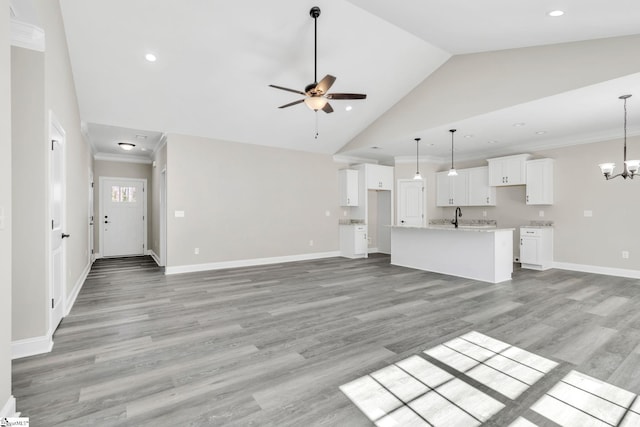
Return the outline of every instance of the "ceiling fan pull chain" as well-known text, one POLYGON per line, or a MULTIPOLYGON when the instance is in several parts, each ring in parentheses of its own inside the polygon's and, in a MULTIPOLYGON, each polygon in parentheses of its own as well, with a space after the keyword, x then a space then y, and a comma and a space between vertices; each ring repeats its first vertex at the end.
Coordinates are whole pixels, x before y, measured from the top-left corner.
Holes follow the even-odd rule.
POLYGON ((318 139, 319 132, 318 131, 318 112, 316 109, 315 114, 315 139, 318 139))

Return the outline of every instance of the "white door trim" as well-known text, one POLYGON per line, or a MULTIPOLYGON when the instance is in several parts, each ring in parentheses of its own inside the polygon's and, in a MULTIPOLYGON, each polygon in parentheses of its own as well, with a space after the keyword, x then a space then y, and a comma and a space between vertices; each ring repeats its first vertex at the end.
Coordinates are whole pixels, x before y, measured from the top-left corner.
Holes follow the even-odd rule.
MULTIPOLYGON (((58 140, 62 148, 61 167, 61 228, 63 232, 67 229, 66 206, 66 133, 54 113, 50 109, 49 114, 49 143, 51 148, 54 140, 58 140)), ((48 273, 49 287, 49 294, 46 300, 46 305, 45 309, 48 314, 49 324, 49 330, 48 334, 51 338, 55 330, 59 323, 54 317, 54 311, 52 305, 52 300, 55 293, 53 272, 54 272, 52 255, 51 228, 47 234, 47 245, 49 252, 48 273)), ((56 306, 59 306, 62 313, 60 321, 66 311, 65 303, 66 299, 66 286, 67 256, 66 243, 63 238, 61 246, 62 256, 60 301, 56 302, 56 306)), ((51 185, 53 181, 53 149, 49 149, 49 184, 48 189, 49 195, 48 218, 52 218, 53 210, 53 194, 51 190, 51 185)))
POLYGON ((166 234, 167 212, 167 185, 166 164, 161 171, 160 180, 160 209, 159 234, 160 266, 166 266, 167 262, 167 249, 166 234))
POLYGON ((105 180, 122 180, 138 182, 142 183, 144 196, 143 199, 143 240, 144 248, 141 254, 147 254, 148 248, 149 250, 147 239, 148 238, 147 233, 148 215, 147 210, 147 196, 148 192, 147 179, 135 178, 111 177, 99 176, 99 183, 100 192, 99 201, 99 214, 97 220, 97 224, 99 225, 100 257, 104 257, 104 227, 102 227, 102 221, 104 220, 103 205, 103 199, 104 195, 103 190, 103 184, 105 180))

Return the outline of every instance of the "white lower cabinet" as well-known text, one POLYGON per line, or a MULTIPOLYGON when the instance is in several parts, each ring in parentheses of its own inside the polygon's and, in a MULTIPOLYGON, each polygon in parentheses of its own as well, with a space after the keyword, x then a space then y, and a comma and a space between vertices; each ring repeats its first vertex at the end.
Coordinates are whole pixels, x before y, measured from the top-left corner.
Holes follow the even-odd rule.
POLYGON ((366 258, 368 254, 367 226, 360 224, 353 224, 349 225, 340 225, 340 255, 349 258, 366 258))
POLYGON ((553 229, 550 227, 520 227, 520 260, 522 268, 541 270, 546 270, 552 268, 553 258, 553 229))

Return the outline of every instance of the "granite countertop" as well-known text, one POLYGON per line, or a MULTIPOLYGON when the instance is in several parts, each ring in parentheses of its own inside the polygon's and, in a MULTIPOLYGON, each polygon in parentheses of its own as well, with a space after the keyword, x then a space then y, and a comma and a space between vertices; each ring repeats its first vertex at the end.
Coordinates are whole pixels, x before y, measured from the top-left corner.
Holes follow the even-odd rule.
POLYGON ((497 228, 494 226, 484 226, 462 225, 456 228, 452 225, 435 225, 434 224, 427 226, 418 226, 402 225, 398 226, 392 225, 388 227, 399 229, 407 229, 428 230, 432 230, 460 232, 488 232, 511 231, 515 231, 515 228, 497 228))
POLYGON ((553 228, 554 221, 531 220, 529 225, 524 225, 519 228, 534 228, 538 229, 543 228, 553 228))

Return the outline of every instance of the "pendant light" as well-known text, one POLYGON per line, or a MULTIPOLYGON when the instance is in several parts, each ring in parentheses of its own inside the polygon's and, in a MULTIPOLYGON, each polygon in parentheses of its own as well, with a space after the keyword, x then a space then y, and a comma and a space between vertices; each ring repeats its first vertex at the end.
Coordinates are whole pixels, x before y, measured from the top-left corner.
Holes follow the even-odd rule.
POLYGON ((613 172, 615 168, 615 163, 605 163, 599 164, 602 173, 607 180, 609 180, 620 176, 624 179, 628 178, 632 179, 639 174, 640 164, 640 160, 627 160, 627 112, 626 105, 627 99, 633 95, 623 95, 618 98, 624 100, 624 138, 623 159, 624 161, 623 172, 613 176, 613 172))
POLYGON ((415 138, 416 144, 416 173, 413 179, 416 180, 423 180, 423 179, 419 171, 419 142, 422 138, 415 138))
POLYGON ((454 134, 456 131, 456 129, 450 129, 451 135, 451 168, 448 173, 448 176, 457 176, 458 174, 454 166, 454 134))

